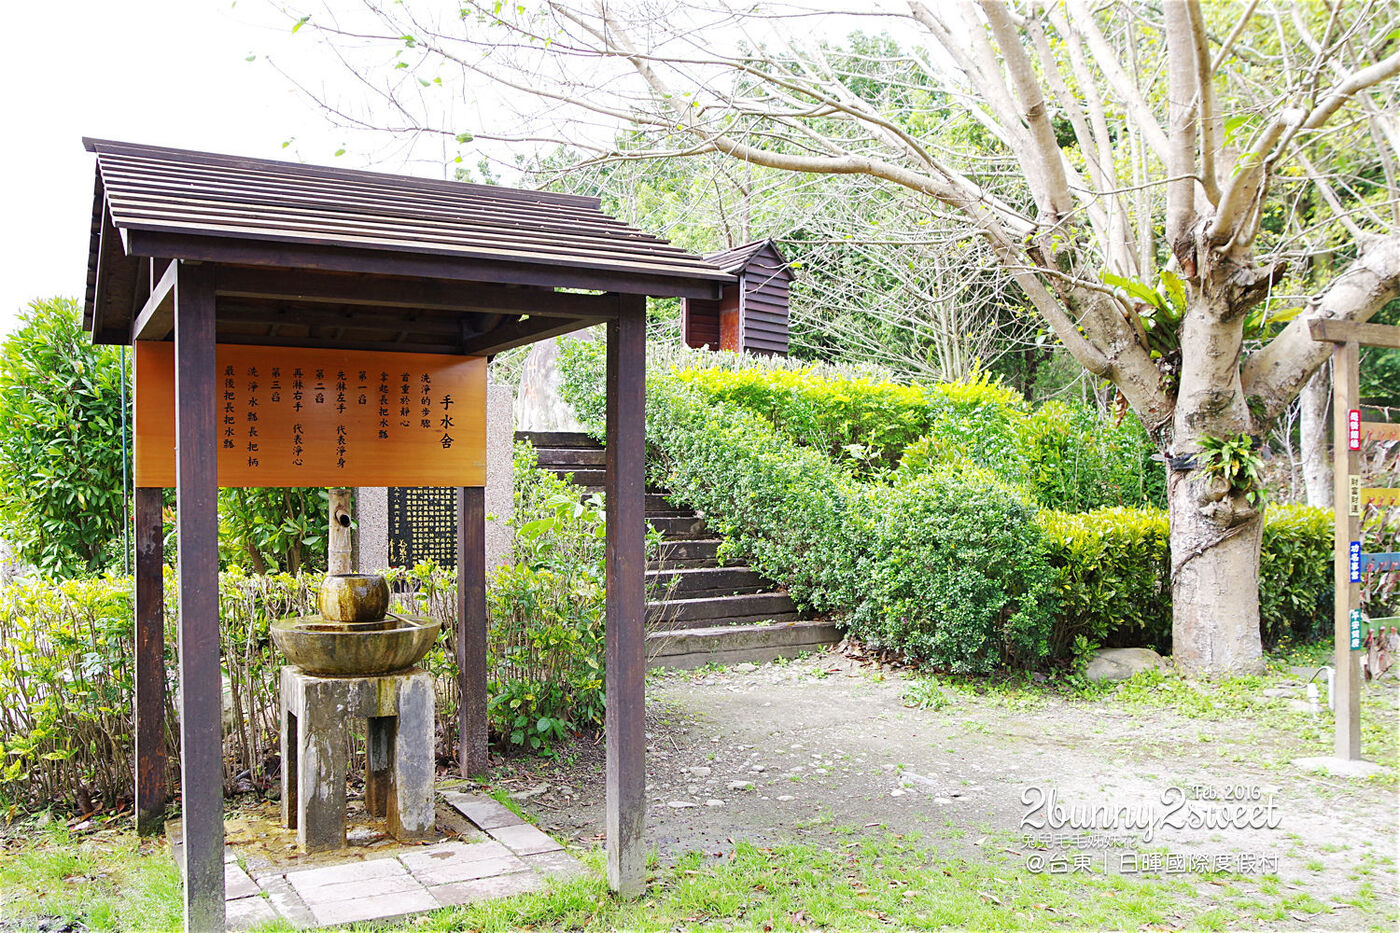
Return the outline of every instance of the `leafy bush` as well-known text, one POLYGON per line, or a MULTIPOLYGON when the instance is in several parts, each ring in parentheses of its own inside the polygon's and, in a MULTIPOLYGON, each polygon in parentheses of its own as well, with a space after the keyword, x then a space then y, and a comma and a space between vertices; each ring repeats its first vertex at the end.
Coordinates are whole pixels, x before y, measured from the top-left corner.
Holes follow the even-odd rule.
POLYGON ((243 569, 255 574, 284 572, 295 575, 303 571, 324 571, 327 563, 328 531, 328 491, 323 488, 272 488, 225 488, 219 490, 219 544, 222 566, 231 569, 243 569))
POLYGON ((908 445, 929 430, 929 400, 923 388, 861 378, 831 380, 809 369, 795 371, 758 369, 725 370, 688 368, 675 371, 674 378, 698 386, 712 399, 759 414, 787 437, 823 451, 836 460, 851 456, 859 462, 877 461, 893 467, 908 445))
POLYGON ((78 811, 89 811, 95 798, 110 804, 129 793, 132 767, 130 720, 132 682, 132 592, 129 578, 101 578, 51 582, 25 579, 0 590, 0 696, 7 698, 0 706, 0 804, 12 813, 36 803, 67 805, 78 811))
POLYGON ((496 570, 487 591, 492 661, 489 688, 491 720, 506 744, 544 751, 568 732, 603 725, 603 684, 605 596, 604 550, 605 520, 600 496, 581 503, 578 488, 539 468, 533 449, 523 442, 516 446, 513 562, 496 570))
POLYGON ((19 556, 48 576, 63 578, 99 572, 111 565, 122 566, 120 543, 125 511, 122 489, 123 446, 121 389, 122 363, 115 347, 94 346, 82 328, 80 307, 73 300, 57 298, 29 304, 20 328, 8 336, 0 350, 0 536, 13 544, 19 556))
POLYGON ((1298 505, 1288 506, 1271 506, 1266 510, 1260 561, 1260 600, 1261 634, 1264 646, 1271 648, 1286 636, 1298 641, 1308 641, 1324 636, 1332 629, 1334 592, 1333 564, 1334 544, 1334 517, 1330 510, 1298 505))
POLYGON ((1167 514, 1160 510, 1111 508, 1079 514, 1042 510, 1038 520, 1046 535, 1060 608, 1051 640, 1052 655, 1065 658, 1076 637, 1083 636, 1089 643, 1112 646, 1151 646, 1163 651, 1170 649, 1172 629, 1169 572, 1169 535, 1167 514))
MULTIPOLYGON (((1070 658, 1076 644, 1151 645, 1168 651, 1171 638, 1168 519, 1161 509, 1116 507, 1165 500, 1161 468, 1148 460, 1154 449, 1135 420, 1107 425, 1091 412, 1055 402, 1029 412, 1018 394, 985 378, 925 390, 928 433, 906 445, 898 471, 852 471, 848 452, 832 450, 838 443, 858 436, 882 405, 836 401, 844 416, 826 417, 812 405, 831 396, 810 372, 754 369, 736 374, 737 360, 710 368, 654 369, 648 379, 648 429, 653 475, 680 499, 706 512, 707 521, 726 538, 725 550, 787 586, 799 604, 834 616, 856 637, 950 669, 972 671, 1070 658), (1037 501, 1066 508, 1033 513, 1026 491, 1037 501)), ((1266 514, 1261 577, 1261 627, 1268 645, 1286 633, 1307 638, 1328 615, 1331 530, 1324 512, 1271 507, 1266 514)), ((603 413, 602 346, 569 352, 561 365, 566 397, 587 420, 603 413)), ((859 392, 878 394, 883 383, 867 379, 859 392)))
POLYGON ((1033 667, 1048 655, 1055 600, 1043 533, 1035 523, 1035 509, 1029 498, 985 470, 944 467, 890 487, 873 485, 862 491, 856 523, 867 554, 858 562, 859 580, 869 592, 847 619, 848 633, 876 647, 890 649, 957 673, 986 673, 1003 666, 1033 667))
POLYGON ((648 428, 663 463, 667 485, 680 499, 702 509, 727 539, 726 548, 787 585, 796 601, 840 617, 852 633, 878 646, 958 672, 987 672, 1002 664, 1036 664, 1046 652, 1051 617, 1050 576, 1032 507, 1024 497, 986 472, 950 467, 893 484, 856 480, 821 453, 778 435, 764 419, 748 411, 712 404, 692 386, 678 380, 658 379, 649 388, 648 428))

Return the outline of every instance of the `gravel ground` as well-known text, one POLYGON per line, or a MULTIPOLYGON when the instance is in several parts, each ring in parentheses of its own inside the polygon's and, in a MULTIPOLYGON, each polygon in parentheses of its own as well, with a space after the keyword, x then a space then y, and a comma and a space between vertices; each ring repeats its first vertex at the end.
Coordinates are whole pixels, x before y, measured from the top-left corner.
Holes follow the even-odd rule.
MULTIPOLYGON (((803 840, 826 846, 854 833, 911 833, 948 855, 969 856, 990 846, 1024 860, 1028 870, 1054 870, 1053 859, 1090 855, 1092 870, 1122 870, 1125 853, 1166 873, 1192 865, 1277 875, 1285 900, 1290 890, 1322 900, 1355 899, 1357 904, 1295 918, 1309 927, 1348 928, 1392 923, 1397 900, 1396 860, 1400 818, 1394 767, 1377 781, 1310 774, 1289 764, 1293 758, 1329 752, 1328 730, 1278 728, 1278 722, 1300 721, 1301 682, 1279 679, 1249 710, 1225 719, 1191 718, 1165 708, 1125 706, 1108 697, 1089 701, 943 690, 939 709, 908 706, 909 678, 861 658, 832 652, 789 663, 663 674, 648 681, 648 841, 665 860, 693 850, 719 856, 741 839, 761 844, 803 840), (1038 825, 1058 802, 1066 816, 1097 806, 1166 821, 1149 838, 1141 828, 1096 831, 1074 845, 1038 825), (1193 816, 1204 821, 1231 816, 1240 797, 1259 828, 1171 826, 1193 816), (1251 711, 1289 708, 1283 719, 1251 711)), ((565 746, 556 762, 514 758, 497 770, 496 784, 512 791, 543 828, 586 845, 601 842, 604 810, 603 743, 586 741, 565 746)), ((1393 737, 1400 691, 1392 679, 1373 685, 1368 715, 1383 710, 1393 737)))

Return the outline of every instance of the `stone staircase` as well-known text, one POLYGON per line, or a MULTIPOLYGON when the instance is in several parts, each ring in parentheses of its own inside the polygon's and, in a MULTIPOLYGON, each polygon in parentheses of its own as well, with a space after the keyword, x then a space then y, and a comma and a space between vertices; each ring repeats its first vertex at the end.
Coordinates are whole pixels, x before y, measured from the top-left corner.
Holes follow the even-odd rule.
MULTIPOLYGON (((719 563, 717 552, 722 540, 707 528, 702 517, 669 501, 666 490, 648 488, 645 502, 647 522, 664 536, 659 558, 647 566, 648 591, 661 597, 648 602, 647 649, 649 667, 693 668, 708 663, 760 662, 810 651, 841 640, 835 626, 828 622, 803 620, 787 592, 746 566, 719 563)), ((581 495, 603 490, 605 475, 605 449, 585 433, 517 432, 516 439, 530 441, 537 450, 540 465, 581 487, 581 495)))

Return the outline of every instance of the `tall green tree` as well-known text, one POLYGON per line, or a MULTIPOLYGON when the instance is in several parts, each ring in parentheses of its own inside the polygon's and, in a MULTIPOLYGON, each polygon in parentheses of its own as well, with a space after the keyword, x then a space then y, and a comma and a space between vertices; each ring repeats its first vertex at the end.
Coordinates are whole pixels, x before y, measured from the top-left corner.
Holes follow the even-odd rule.
POLYGON ((865 75, 819 47, 814 16, 781 5, 459 1, 449 12, 430 2, 363 0, 363 19, 311 13, 308 21, 377 92, 371 99, 383 112, 358 123, 469 140, 449 84, 473 95, 485 80, 539 99, 538 119, 511 124, 514 139, 559 138, 600 159, 713 154, 798 175, 858 175, 916 194, 934 214, 957 218, 987 249, 1067 352, 1134 411, 1169 464, 1175 660, 1187 672, 1209 675, 1262 670, 1257 583, 1263 522, 1251 471, 1221 475, 1212 454, 1265 432, 1331 352, 1310 338, 1309 323, 1326 318, 1365 321, 1400 293, 1400 131, 1400 12, 1393 0, 1277 3, 1176 1, 1156 5, 1076 0, 916 0, 845 5, 845 23, 863 15, 923 41, 901 58, 913 112, 894 118, 900 99, 871 98, 865 75), (980 125, 978 137, 943 134, 938 99, 925 106, 916 91, 936 87, 980 125), (599 121, 643 129, 654 142, 645 152, 617 152, 597 142, 599 121), (1288 294, 1288 272, 1323 249, 1337 257, 1329 277, 1288 294), (1294 209, 1303 201, 1322 207, 1327 220, 1294 209))
POLYGON ((116 347, 94 346, 82 328, 79 304, 65 297, 32 302, 22 316, 22 326, 5 340, 0 352, 0 535, 13 546, 18 557, 50 576, 64 578, 101 571, 121 559, 120 540, 124 518, 121 378, 122 364, 116 347))

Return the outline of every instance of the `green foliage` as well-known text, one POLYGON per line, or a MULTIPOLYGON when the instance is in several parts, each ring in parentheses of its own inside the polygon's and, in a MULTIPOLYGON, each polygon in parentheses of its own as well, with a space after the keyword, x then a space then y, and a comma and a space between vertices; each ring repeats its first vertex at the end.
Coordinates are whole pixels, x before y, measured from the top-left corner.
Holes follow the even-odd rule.
POLYGON ((649 386, 648 429, 665 471, 665 483, 680 499, 698 507, 726 538, 729 550, 785 584, 798 602, 834 615, 871 644, 958 672, 985 672, 1004 664, 1035 664, 1045 653, 1051 613, 1049 570, 1027 500, 986 471, 951 467, 890 483, 858 479, 817 450, 783 436, 758 414, 712 401, 685 380, 655 378, 649 386))
POLYGON ((19 556, 48 576, 66 578, 122 565, 120 542, 124 518, 121 382, 123 368, 116 348, 93 345, 81 327, 81 309, 73 300, 58 298, 30 303, 20 328, 6 338, 0 350, 0 526, 0 536, 14 545, 19 556))
POLYGON ((893 650, 955 673, 985 674, 1004 666, 1033 667, 1047 657, 1054 610, 1051 573, 1043 535, 1034 521, 1035 509, 1029 498, 985 470, 946 466, 890 486, 872 484, 861 490, 852 519, 861 551, 852 588, 864 587, 868 593, 846 620, 848 633, 875 647, 893 650))
MULTIPOLYGON (((1104 509, 1082 514, 1042 511, 1038 520, 1047 535, 1060 609, 1052 638, 1052 654, 1060 658, 1078 635, 1107 646, 1150 646, 1168 652, 1172 637, 1169 526, 1166 512, 1148 509, 1104 509)), ((1261 553, 1259 587, 1261 638, 1268 648, 1287 638, 1300 642, 1324 635, 1331 623, 1332 587, 1332 517, 1329 511, 1302 506, 1273 506, 1266 510, 1261 553)))
POLYGON ((602 726, 605 592, 604 556, 605 516, 600 496, 580 503, 578 488, 539 468, 532 447, 522 442, 515 450, 515 525, 514 562, 496 570, 488 587, 488 611, 491 621, 492 665, 489 686, 491 720, 505 744, 544 752, 568 733, 602 726))
POLYGON ((929 430, 929 400, 923 388, 859 378, 829 379, 809 368, 795 371, 754 368, 735 370, 685 368, 675 372, 674 378, 697 386, 718 402, 737 406, 765 417, 777 430, 807 446, 826 451, 833 459, 852 458, 862 467, 878 462, 893 467, 907 446, 929 430))
POLYGON ((1169 573, 1169 527, 1166 513, 1158 510, 1110 508, 1079 514, 1045 510, 1037 517, 1047 539, 1060 608, 1051 641, 1053 655, 1063 657, 1079 636, 1098 644, 1114 646, 1151 646, 1163 651, 1170 649, 1172 624, 1169 573))
POLYGON ((219 491, 219 539, 221 562, 228 569, 244 569, 256 574, 284 572, 294 575, 302 571, 325 571, 328 542, 328 491, 322 487, 305 488, 226 488, 219 491))
POLYGON ((1196 457, 1198 468, 1205 473, 1223 478, 1232 490, 1242 492, 1250 503, 1257 507, 1262 506, 1265 494, 1261 480, 1264 459, 1254 450, 1254 441, 1248 434, 1241 434, 1234 437, 1218 437, 1206 436, 1200 439, 1201 453, 1196 457))
MULTIPOLYGON (((1091 645, 1171 647, 1169 528, 1166 512, 1142 505, 1165 500, 1162 470, 1148 461, 1152 446, 1135 420, 1110 425, 1081 408, 1053 402, 1030 412, 1019 394, 985 377, 921 390, 803 370, 765 369, 738 362, 652 371, 648 383, 648 432, 655 478, 698 509, 727 540, 727 550, 788 587, 800 604, 835 617, 860 639, 951 670, 983 673, 1000 665, 1032 666, 1081 654, 1091 645), (879 457, 856 462, 844 444, 881 436, 873 423, 891 409, 900 413, 879 457), (928 426, 926 435, 907 443, 897 470, 878 469, 878 460, 915 431, 916 414, 928 426), (915 413, 914 391, 924 396, 923 412, 915 413), (1060 507, 1035 512, 1032 501, 1060 507)), ((1267 644, 1286 634, 1307 637, 1326 598, 1331 534, 1326 523, 1287 507, 1267 511, 1261 581, 1262 627, 1267 644)), ((587 417, 602 413, 601 346, 567 352, 561 365, 566 397, 587 417)))
POLYGON ((0 590, 0 695, 7 699, 0 707, 0 808, 13 812, 33 806, 60 805, 83 811, 97 797, 110 804, 129 788, 131 771, 130 698, 133 685, 132 652, 132 594, 130 578, 73 579, 56 584, 41 580, 22 580, 0 590))
POLYGON ((1334 518, 1330 510, 1299 505, 1270 507, 1266 510, 1260 561, 1260 612, 1262 641, 1268 650, 1287 638, 1298 643, 1325 636, 1332 629, 1334 590, 1333 562, 1334 546, 1334 518))

